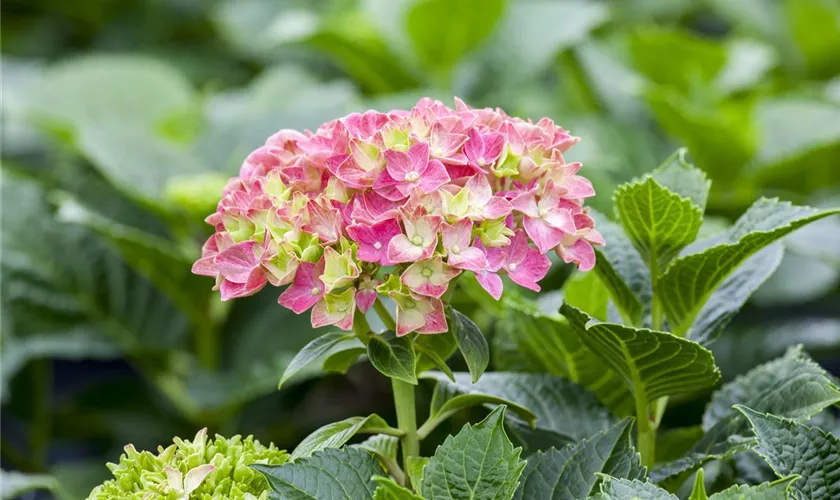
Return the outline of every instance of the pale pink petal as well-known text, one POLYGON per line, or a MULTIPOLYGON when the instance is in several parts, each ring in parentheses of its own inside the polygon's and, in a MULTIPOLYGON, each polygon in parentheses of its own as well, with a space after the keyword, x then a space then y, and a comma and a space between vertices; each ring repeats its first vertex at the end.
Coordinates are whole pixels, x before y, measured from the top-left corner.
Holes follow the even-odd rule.
POLYGON ((482 271, 480 272, 475 272, 476 279, 479 283, 495 300, 499 300, 501 298, 503 291, 503 283, 501 278, 494 272, 482 271))
POLYGON ((536 291, 540 291, 540 286, 536 283, 544 278, 551 266, 550 260, 536 249, 529 247, 526 258, 518 263, 511 263, 506 266, 506 270, 511 280, 523 287, 536 291))
POLYGON ((542 219, 531 217, 526 217, 522 220, 525 231, 530 238, 537 246, 542 253, 546 253, 562 242, 567 233, 551 226, 542 219))
POLYGON ((425 299, 431 308, 430 310, 427 310, 424 316, 425 321, 423 326, 417 329, 417 333, 427 334, 444 333, 448 331, 448 328, 444 312, 444 309, 442 301, 438 299, 425 299))
POLYGON ((571 198, 587 198, 595 195, 595 191, 590 181, 583 177, 575 175, 566 180, 562 186, 568 191, 564 196, 571 198))
POLYGON ((529 190, 513 198, 510 202, 514 210, 521 212, 530 217, 539 217, 539 210, 537 206, 536 196, 534 190, 529 190))
POLYGON ((325 262, 323 258, 316 264, 301 261, 293 283, 279 296, 278 303, 298 314, 310 308, 322 298, 325 292, 325 287, 323 283, 318 277, 323 274, 325 262))
POLYGON ((391 264, 396 264, 406 262, 412 262, 427 258, 435 251, 433 246, 429 247, 419 246, 412 243, 405 234, 400 234, 391 239, 388 246, 387 256, 388 260, 391 264))
POLYGON ((442 240, 444 249, 447 252, 454 247, 458 247, 460 249, 464 249, 470 246, 470 242, 472 235, 473 222, 468 219, 462 219, 452 224, 443 223, 441 227, 442 240))
POLYGON ((256 242, 252 241, 246 241, 228 248, 216 255, 215 260, 216 267, 220 275, 229 281, 236 283, 245 283, 248 279, 254 269, 259 266, 259 259, 256 253, 258 247, 256 242))
POLYGON ((441 162, 437 160, 433 160, 428 163, 427 167, 420 177, 419 180, 419 185, 425 193, 431 193, 451 180, 445 168, 441 162))
POLYGON ((467 247, 469 248, 462 249, 457 253, 450 252, 446 262, 451 266, 460 269, 474 271, 478 271, 485 270, 488 266, 487 257, 483 251, 474 247, 467 247))
POLYGON ((490 200, 484 207, 482 216, 486 219, 496 219, 502 217, 506 217, 513 209, 512 204, 507 200, 498 196, 493 196, 490 200))
POLYGON ((593 268, 596 260, 594 251, 591 245, 583 239, 580 239, 568 247, 564 246, 558 246, 556 252, 561 259, 567 263, 576 263, 581 271, 587 271, 593 268))
POLYGON ((569 234, 574 234, 577 228, 576 227, 575 221, 570 211, 562 208, 557 208, 550 211, 544 215, 543 220, 552 227, 559 229, 569 234))
POLYGON ((356 293, 356 305, 361 312, 366 313, 373 305, 377 298, 377 292, 372 289, 368 290, 361 290, 356 293))
POLYGON ((387 150, 384 152, 386 160, 386 170, 391 179, 401 183, 409 173, 416 172, 414 162, 410 156, 404 152, 393 150, 387 150))

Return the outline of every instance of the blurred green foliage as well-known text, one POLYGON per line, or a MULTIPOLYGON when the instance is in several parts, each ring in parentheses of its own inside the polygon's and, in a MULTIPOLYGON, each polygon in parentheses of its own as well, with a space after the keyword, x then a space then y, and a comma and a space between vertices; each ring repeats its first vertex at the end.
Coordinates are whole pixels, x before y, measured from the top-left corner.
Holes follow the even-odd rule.
MULTIPOLYGON (((409 106, 426 94, 450 102, 455 94, 474 106, 500 106, 513 116, 551 117, 584 140, 567 157, 582 161, 599 194, 592 205, 608 213, 613 187, 653 168, 677 146, 687 146, 693 159, 714 180, 707 212, 720 216, 700 231, 712 235, 761 194, 819 206, 840 205, 840 3, 836 0, 310 0, 76 0, 8 0, 3 3, 2 34, 3 57, 2 326, 3 468, 56 475, 65 498, 80 498, 106 474, 103 465, 127 442, 150 447, 208 424, 213 430, 250 433, 287 447, 321 423, 370 410, 383 390, 373 374, 362 371, 348 383, 310 381, 277 394, 276 381, 295 352, 315 335, 307 321, 275 305, 276 289, 230 304, 220 304, 208 281, 189 273, 209 228, 203 224, 226 177, 235 175, 243 157, 278 128, 311 128, 347 112, 409 106), (90 360, 125 360, 131 370, 63 386, 59 369, 83 380, 76 370, 90 360)), ((713 349, 726 379, 779 354, 791 343, 803 341, 818 359, 835 359, 840 341, 840 222, 835 216, 788 237, 785 261, 713 349)), ((545 288, 558 289, 569 272, 558 264, 545 288)), ((475 320, 485 328, 490 321, 477 308, 475 320)))

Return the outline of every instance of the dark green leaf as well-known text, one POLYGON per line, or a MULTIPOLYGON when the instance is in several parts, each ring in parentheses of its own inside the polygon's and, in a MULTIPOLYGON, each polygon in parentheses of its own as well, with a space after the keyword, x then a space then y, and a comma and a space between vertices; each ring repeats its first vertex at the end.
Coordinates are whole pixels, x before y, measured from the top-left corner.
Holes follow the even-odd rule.
MULTIPOLYGON (((681 257, 671 264, 658 282, 657 291, 672 330, 677 334, 694 337, 691 327, 706 304, 720 285, 743 263, 751 256, 763 248, 800 227, 836 212, 796 206, 774 200, 762 198, 754 204, 735 224, 729 231, 716 238, 713 246, 706 242, 696 244, 695 248, 702 247, 702 251, 681 257)), ((705 315, 716 315, 715 311, 705 310, 705 315)))
POLYGON ((337 331, 325 334, 311 341, 299 351, 287 366, 278 384, 278 390, 290 378, 314 361, 325 354, 338 344, 342 343, 353 344, 352 340, 356 340, 353 334, 349 334, 345 332, 337 331))
POLYGON ((335 373, 344 374, 358 361, 359 357, 367 353, 367 348, 363 347, 351 347, 339 350, 329 355, 324 361, 322 366, 324 371, 330 373, 335 373))
POLYGON ((787 478, 780 479, 771 483, 765 483, 753 486, 747 485, 734 485, 709 497, 709 500, 788 500, 791 496, 791 492, 794 483, 801 481, 795 476, 787 478))
POLYGON ((793 497, 798 499, 835 498, 840 497, 840 439, 819 429, 797 424, 793 421, 755 411, 743 406, 738 406, 738 410, 748 418, 758 440, 756 452, 764 458, 778 476, 783 477, 794 475, 802 476, 792 484, 793 497))
POLYGON ((630 435, 632 428, 632 420, 628 419, 620 422, 610 428, 560 450, 552 449, 546 452, 541 452, 529 458, 518 489, 514 497, 515 500, 575 500, 587 497, 593 493, 598 480, 597 472, 626 479, 645 479, 647 470, 641 466, 640 459, 630 442, 630 435))
POLYGON ((328 449, 317 452, 313 456, 280 466, 271 466, 256 464, 250 466, 265 475, 272 490, 280 494, 279 498, 294 500, 357 500, 372 499, 376 485, 371 478, 375 475, 381 475, 383 471, 376 458, 367 452, 359 449, 350 447, 342 449, 328 449))
POLYGON ((369 433, 374 432, 378 429, 389 429, 388 423, 375 414, 364 417, 352 417, 341 421, 328 424, 316 430, 301 441, 291 454, 291 460, 309 457, 314 453, 321 450, 331 448, 340 448, 358 433, 369 433))
POLYGON ((393 332, 389 331, 379 335, 374 335, 370 337, 368 345, 368 356, 373 366, 383 374, 389 377, 398 379, 413 384, 417 385, 416 371, 417 357, 411 340, 407 337, 399 337, 393 332))
POLYGON ((515 449, 504 432, 503 420, 505 407, 499 406, 481 422, 473 426, 466 424, 457 435, 448 437, 438 448, 425 467, 422 484, 422 492, 425 499, 432 500, 448 499, 457 500, 489 500, 503 498, 510 498, 517 486, 519 478, 525 466, 525 461, 520 460, 521 449, 515 449))
POLYGON ((466 362, 472 377, 473 382, 477 381, 488 366, 490 358, 489 346, 485 337, 476 324, 466 316, 462 314, 453 308, 450 308, 450 328, 454 335, 458 347, 466 362))

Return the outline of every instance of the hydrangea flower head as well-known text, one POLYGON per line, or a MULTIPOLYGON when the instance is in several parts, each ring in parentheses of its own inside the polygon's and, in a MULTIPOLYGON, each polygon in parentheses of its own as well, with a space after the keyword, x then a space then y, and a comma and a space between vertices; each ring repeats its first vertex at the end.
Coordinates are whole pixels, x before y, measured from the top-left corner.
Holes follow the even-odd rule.
POLYGON ((509 116, 499 109, 473 109, 457 99, 455 109, 424 97, 409 111, 355 113, 322 125, 315 132, 280 130, 244 160, 239 176, 228 181, 215 213, 206 219, 215 229, 192 272, 213 277, 223 300, 252 295, 268 284, 287 287, 279 297, 279 303, 299 314, 311 309, 313 326, 333 325, 351 330, 355 311, 367 312, 380 294, 390 297, 397 305, 397 333, 438 333, 447 330, 441 298, 458 275, 472 272, 485 290, 497 300, 503 292, 502 274, 518 285, 537 291, 551 264, 546 254, 553 250, 561 260, 589 271, 595 264, 593 245, 605 244, 583 202, 595 194, 590 182, 578 174, 581 164, 565 162, 563 154, 580 140, 546 118, 534 122, 509 116))
POLYGON ((111 463, 107 465, 114 477, 93 490, 87 500, 125 499, 136 500, 208 500, 222 498, 253 500, 267 500, 269 492, 268 483, 262 474, 250 468, 251 464, 281 465, 288 460, 287 452, 276 449, 274 445, 264 446, 250 436, 244 439, 239 436, 208 438, 206 429, 201 429, 192 441, 175 438, 173 444, 166 448, 160 447, 157 454, 147 451, 138 452, 133 445, 127 445, 118 464, 111 463))

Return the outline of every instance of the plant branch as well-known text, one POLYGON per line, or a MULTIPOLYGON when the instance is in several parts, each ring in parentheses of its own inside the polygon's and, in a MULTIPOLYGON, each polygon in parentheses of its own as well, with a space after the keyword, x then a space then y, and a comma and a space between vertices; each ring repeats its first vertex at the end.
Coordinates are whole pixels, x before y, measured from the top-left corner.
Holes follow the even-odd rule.
POLYGON ((396 330, 396 323, 388 310, 380 298, 377 297, 376 301, 374 303, 374 309, 386 328, 390 330, 396 330))

